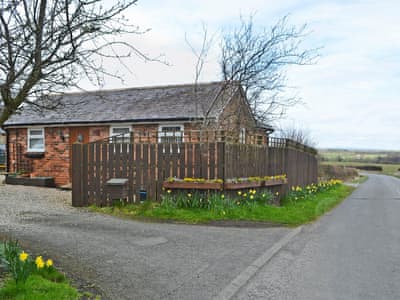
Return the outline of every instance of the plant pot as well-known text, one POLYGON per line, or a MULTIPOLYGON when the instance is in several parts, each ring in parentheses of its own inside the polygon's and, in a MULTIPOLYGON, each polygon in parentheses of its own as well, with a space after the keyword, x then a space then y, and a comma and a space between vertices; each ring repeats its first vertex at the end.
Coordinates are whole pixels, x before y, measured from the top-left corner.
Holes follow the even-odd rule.
POLYGON ((221 190, 222 188, 222 184, 220 183, 206 183, 186 182, 178 182, 180 181, 172 182, 167 182, 167 181, 163 183, 163 187, 167 189, 177 189, 204 190, 221 190))
POLYGON ((56 186, 53 177, 24 177, 10 176, 6 176, 6 181, 5 179, 6 184, 17 185, 33 186, 46 187, 54 187, 56 186))
POLYGON ((224 188, 227 190, 234 190, 250 188, 257 188, 263 186, 263 181, 256 181, 252 182, 246 182, 230 183, 226 183, 224 184, 224 188))
POLYGON ((287 184, 287 179, 276 179, 272 180, 268 180, 264 182, 264 186, 266 187, 271 186, 275 186, 280 185, 287 184))

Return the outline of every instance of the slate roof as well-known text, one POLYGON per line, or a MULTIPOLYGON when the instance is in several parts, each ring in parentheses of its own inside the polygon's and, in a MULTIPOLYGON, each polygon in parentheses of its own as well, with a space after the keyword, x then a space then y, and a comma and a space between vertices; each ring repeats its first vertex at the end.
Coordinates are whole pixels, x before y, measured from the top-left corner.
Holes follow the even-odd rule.
POLYGON ((56 96, 62 105, 56 110, 49 110, 41 112, 35 111, 28 106, 24 107, 19 114, 13 115, 3 126, 28 125, 67 124, 124 122, 160 121, 202 119, 208 111, 208 117, 216 117, 221 111, 214 107, 222 107, 215 104, 218 100, 220 92, 224 86, 224 82, 212 82, 208 83, 198 84, 196 93, 193 84, 167 86, 134 88, 65 94, 56 96))

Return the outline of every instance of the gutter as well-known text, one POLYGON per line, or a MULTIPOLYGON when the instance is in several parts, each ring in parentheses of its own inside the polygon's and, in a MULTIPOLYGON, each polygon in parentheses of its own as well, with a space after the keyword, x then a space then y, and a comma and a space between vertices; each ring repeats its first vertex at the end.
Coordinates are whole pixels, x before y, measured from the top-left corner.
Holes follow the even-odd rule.
POLYGON ((102 125, 106 124, 117 123, 121 124, 121 123, 144 124, 153 124, 159 122, 188 122, 201 121, 205 118, 198 117, 194 118, 185 117, 187 118, 169 118, 147 119, 142 119, 120 120, 116 120, 94 121, 83 121, 61 122, 55 122, 51 123, 47 122, 39 123, 41 122, 29 123, 7 124, 3 125, 4 129, 9 128, 28 127, 32 126, 55 127, 69 126, 92 125, 102 125))

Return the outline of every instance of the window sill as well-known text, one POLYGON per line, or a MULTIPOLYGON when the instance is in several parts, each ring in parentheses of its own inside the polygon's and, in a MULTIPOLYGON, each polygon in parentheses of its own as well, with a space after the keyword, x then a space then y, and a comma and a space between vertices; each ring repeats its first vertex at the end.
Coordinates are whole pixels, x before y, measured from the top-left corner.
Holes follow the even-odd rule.
POLYGON ((25 155, 28 158, 43 158, 45 154, 44 152, 26 152, 25 155))

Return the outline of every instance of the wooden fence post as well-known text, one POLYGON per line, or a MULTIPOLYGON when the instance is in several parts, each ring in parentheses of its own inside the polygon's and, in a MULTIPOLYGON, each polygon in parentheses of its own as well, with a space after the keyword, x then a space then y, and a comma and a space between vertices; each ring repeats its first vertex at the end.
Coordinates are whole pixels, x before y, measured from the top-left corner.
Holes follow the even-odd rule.
POLYGON ((83 180, 82 176, 83 172, 82 165, 82 161, 83 157, 82 152, 82 144, 78 143, 72 144, 72 206, 76 207, 83 206, 84 195, 82 189, 82 180, 83 180))

